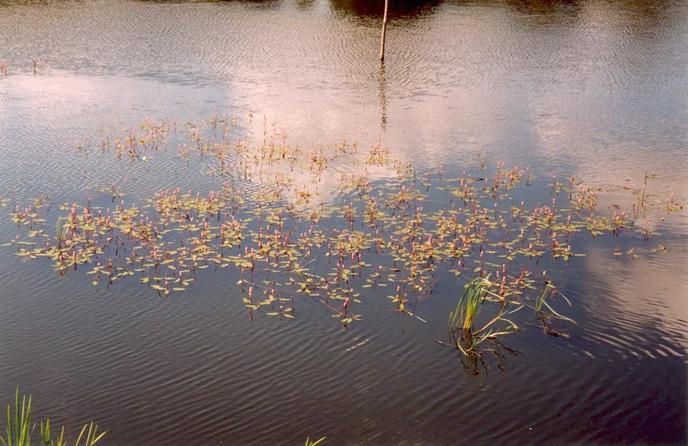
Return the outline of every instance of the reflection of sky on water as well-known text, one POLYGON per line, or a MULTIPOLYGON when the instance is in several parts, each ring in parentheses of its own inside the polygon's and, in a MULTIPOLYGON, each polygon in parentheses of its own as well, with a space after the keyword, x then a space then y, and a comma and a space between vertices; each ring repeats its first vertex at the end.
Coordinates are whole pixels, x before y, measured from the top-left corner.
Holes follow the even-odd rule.
MULTIPOLYGON (((623 350, 630 352, 642 349, 651 356, 666 355, 665 348, 670 348, 669 354, 677 354, 671 347, 672 343, 679 341, 683 349, 688 348, 688 338, 685 333, 688 328, 688 310, 684 299, 688 292, 688 284, 684 281, 676 281, 676 277, 688 275, 688 253, 678 240, 666 254, 646 256, 632 260, 616 260, 612 254, 593 247, 586 252, 585 267, 590 277, 589 297, 587 307, 592 314, 605 315, 590 328, 594 336, 609 336, 605 332, 609 324, 615 325, 616 331, 626 333, 616 340, 623 350), (659 344, 649 348, 644 340, 643 328, 667 332, 666 338, 659 344)), ((647 248, 653 247, 654 243, 647 243, 647 248)))

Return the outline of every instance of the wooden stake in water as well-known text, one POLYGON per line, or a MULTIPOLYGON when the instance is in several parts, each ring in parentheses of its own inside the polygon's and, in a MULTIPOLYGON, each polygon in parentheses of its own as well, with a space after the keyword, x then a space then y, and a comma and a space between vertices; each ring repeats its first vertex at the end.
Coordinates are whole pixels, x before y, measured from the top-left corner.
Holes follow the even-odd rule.
POLYGON ((384 60, 385 43, 386 31, 387 16, 388 8, 388 4, 389 0, 385 0, 385 3, 383 19, 381 36, 380 59, 381 62, 385 61, 384 60))

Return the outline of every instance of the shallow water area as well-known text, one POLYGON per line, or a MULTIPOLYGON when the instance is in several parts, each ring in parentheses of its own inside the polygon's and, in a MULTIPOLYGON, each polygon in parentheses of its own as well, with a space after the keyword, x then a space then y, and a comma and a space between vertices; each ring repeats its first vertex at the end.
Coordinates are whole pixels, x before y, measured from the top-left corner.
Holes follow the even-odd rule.
MULTIPOLYGON (((601 195, 601 208, 630 201, 624 186, 639 188, 647 171, 657 174, 647 188, 654 198, 688 195, 688 6, 683 2, 514 1, 496 2, 405 2, 392 8, 384 67, 377 60, 381 11, 359 1, 181 2, 41 2, 0 0, 0 64, 7 64, 7 75, 0 74, 0 196, 9 200, 0 220, 1 241, 13 239, 17 229, 8 219, 13 206, 45 195, 52 203, 51 216, 63 202, 113 207, 109 189, 116 182, 127 205, 140 203, 162 189, 221 191, 224 179, 207 173, 210 161, 163 150, 135 160, 77 146, 97 142, 101 134, 126 132, 146 119, 175 121, 178 130, 215 114, 238 117, 235 135, 259 141, 274 134, 301 148, 357 142, 364 152, 378 143, 422 175, 480 175, 479 160, 530 169, 534 184, 520 193, 533 204, 549 202, 552 177, 565 181, 571 176, 612 191, 601 195)), ((192 287, 163 299, 136 280, 123 280, 110 287, 93 287, 85 268, 58 278, 48 260, 27 261, 5 246, 0 253, 0 396, 7 402, 16 385, 33 395, 36 412, 72 427, 92 419, 109 431, 104 444, 301 444, 306 437, 328 436, 327 444, 586 443, 635 442, 686 443, 688 220, 685 211, 656 221, 656 234, 643 243, 638 236, 582 238, 577 248, 587 256, 548 263, 549 274, 573 305, 556 307, 578 323, 556 322, 569 337, 546 336, 534 317, 523 317, 522 330, 504 340, 518 355, 507 355, 501 370, 494 361, 477 375, 462 366, 459 353, 436 342, 447 338, 446 320, 464 285, 451 274, 442 275, 433 294, 413 308, 427 323, 400 315, 381 291, 363 293, 360 320, 345 329, 317 303, 304 300, 295 307, 294 320, 247 316, 236 274, 220 269, 203 270, 192 287), (614 253, 638 245, 638 258, 614 253), (660 244, 668 251, 649 252, 660 244)), ((268 180, 237 181, 235 185, 247 195, 266 187, 268 180)), ((371 174, 375 185, 393 184, 393 169, 380 168, 371 174)), ((342 198, 331 183, 323 182, 317 191, 331 204, 342 198)), ((444 194, 430 196, 427 208, 446 206, 444 194)))

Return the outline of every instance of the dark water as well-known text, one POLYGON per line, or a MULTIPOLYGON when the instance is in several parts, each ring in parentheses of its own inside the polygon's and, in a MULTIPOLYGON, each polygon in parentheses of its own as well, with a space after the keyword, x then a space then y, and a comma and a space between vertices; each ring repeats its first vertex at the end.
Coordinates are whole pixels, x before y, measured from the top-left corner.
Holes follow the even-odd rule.
MULTIPOLYGON (((217 178, 200 175, 187 161, 162 156, 154 162, 134 164, 76 152, 74 146, 105 128, 129 128, 147 117, 185 122, 218 113, 255 116, 241 127, 246 134, 261 134, 265 121, 285 130, 290 142, 304 146, 354 140, 366 145, 381 141, 420 171, 442 166, 449 171, 462 169, 480 152, 489 160, 530 167, 537 175, 574 175, 604 188, 640 183, 647 170, 658 173, 652 192, 688 194, 688 4, 681 1, 614 1, 392 2, 385 66, 376 62, 381 9, 363 1, 221 2, 191 3, 103 1, 0 1, 0 62, 8 65, 8 76, 0 75, 0 195, 23 200, 46 193, 55 203, 77 200, 116 180, 133 201, 164 187, 217 189, 217 178)), ((616 260, 613 243, 592 244, 557 280, 574 303, 569 339, 547 337, 536 327, 528 327, 508 342, 521 354, 509 360, 505 372, 493 368, 477 377, 465 373, 455 352, 433 342, 444 338, 446 315, 456 296, 440 290, 418 310, 430 323, 403 322, 384 305, 371 298, 360 323, 345 331, 316 305, 302 307, 297 321, 248 320, 230 276, 209 272, 203 282, 163 302, 133 280, 106 290, 93 288, 83 273, 59 279, 46 263, 27 263, 5 251, 0 259, 0 394, 6 401, 17 384, 33 395, 37 412, 72 426, 94 419, 109 431, 107 444, 301 444, 306 436, 328 435, 328 444, 597 443, 686 443, 688 219, 683 214, 658 224, 656 240, 670 247, 666 255, 616 260)), ((13 227, 4 218, 0 230, 3 240, 13 237, 13 227)))

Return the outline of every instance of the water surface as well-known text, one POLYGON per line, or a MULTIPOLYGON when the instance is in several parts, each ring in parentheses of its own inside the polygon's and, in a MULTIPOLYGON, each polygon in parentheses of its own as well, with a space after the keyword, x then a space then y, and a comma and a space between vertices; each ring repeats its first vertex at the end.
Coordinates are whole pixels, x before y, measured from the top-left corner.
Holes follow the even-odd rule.
MULTIPOLYGON (((259 136, 265 124, 284 131, 291 143, 305 146, 357 140, 363 146, 381 142, 422 172, 442 166, 448 173, 463 170, 481 153, 488 160, 531 168, 545 186, 549 175, 573 175, 600 187, 638 185, 647 170, 658 174, 651 191, 688 195, 688 7, 683 1, 557 1, 393 2, 385 65, 378 63, 380 9, 362 1, 178 2, 44 2, 0 0, 0 62, 8 65, 8 76, 0 76, 0 195, 21 201, 44 194, 56 203, 79 201, 116 181, 132 201, 168 186, 207 191, 218 187, 217 178, 201 175, 190 161, 161 156, 150 163, 132 163, 75 151, 75 146, 107 129, 129 128, 148 118, 190 121, 217 113, 242 116, 242 133, 259 136)), ((657 225, 661 235, 650 242, 670 246, 669 253, 636 260, 614 258, 614 242, 587 245, 586 255, 558 273, 559 284, 574 301, 569 339, 547 337, 534 325, 508 341, 521 354, 509 360, 504 373, 495 367, 477 377, 465 373, 455 352, 434 342, 446 338, 445 318, 456 298, 455 287, 442 288, 418 310, 430 323, 402 322, 378 296, 367 301, 364 320, 345 331, 316 305, 300 307, 297 321, 248 320, 232 276, 215 271, 187 291, 163 301, 133 280, 108 289, 93 289, 88 276, 77 273, 60 280, 46 262, 27 263, 7 252, 0 257, 0 393, 6 401, 16 385, 33 394, 37 412, 72 426, 94 419, 109 431, 107 444, 299 444, 309 435, 328 435, 332 444, 582 443, 639 442, 686 443, 688 220, 682 214, 657 225)), ((12 238, 14 229, 5 219, 0 225, 2 240, 12 238)))

